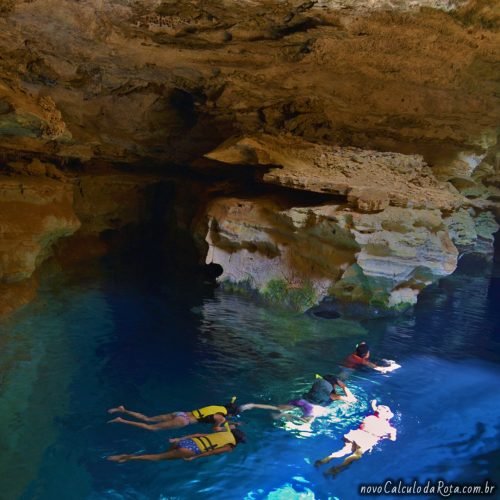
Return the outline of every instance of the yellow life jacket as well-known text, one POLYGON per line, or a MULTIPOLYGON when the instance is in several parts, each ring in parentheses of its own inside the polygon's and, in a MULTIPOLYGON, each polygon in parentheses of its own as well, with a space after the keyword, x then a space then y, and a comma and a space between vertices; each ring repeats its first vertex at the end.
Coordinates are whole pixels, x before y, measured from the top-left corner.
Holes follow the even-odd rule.
MULTIPOLYGON (((227 415, 227 409, 223 406, 217 406, 213 405, 190 411, 193 415, 198 421, 202 421, 208 417, 213 417, 213 415, 219 413, 225 416, 227 415)), ((209 419, 212 420, 214 419, 209 419)))
POLYGON ((202 453, 209 451, 215 450, 228 445, 236 446, 236 441, 234 436, 232 432, 228 431, 222 431, 214 433, 201 437, 195 437, 191 438, 196 444, 198 446, 202 453))

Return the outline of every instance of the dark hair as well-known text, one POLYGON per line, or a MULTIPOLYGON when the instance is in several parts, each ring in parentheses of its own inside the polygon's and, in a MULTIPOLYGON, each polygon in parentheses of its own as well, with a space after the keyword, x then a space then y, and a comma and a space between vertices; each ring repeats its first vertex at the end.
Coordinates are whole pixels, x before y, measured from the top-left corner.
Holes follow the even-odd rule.
POLYGON ((327 375, 323 375, 323 379, 330 383, 332 386, 339 385, 339 383, 338 378, 331 374, 325 374, 327 375))
POLYGON ((369 351, 369 347, 367 343, 365 342, 360 342, 356 347, 356 354, 361 357, 365 357, 368 353, 369 351))
POLYGON ((238 405, 237 405, 233 402, 224 405, 227 411, 228 415, 231 415, 235 416, 239 414, 240 413, 240 409, 238 405))
POLYGON ((235 438, 236 442, 236 444, 241 443, 246 443, 246 434, 242 431, 238 429, 232 429, 231 431, 235 438))

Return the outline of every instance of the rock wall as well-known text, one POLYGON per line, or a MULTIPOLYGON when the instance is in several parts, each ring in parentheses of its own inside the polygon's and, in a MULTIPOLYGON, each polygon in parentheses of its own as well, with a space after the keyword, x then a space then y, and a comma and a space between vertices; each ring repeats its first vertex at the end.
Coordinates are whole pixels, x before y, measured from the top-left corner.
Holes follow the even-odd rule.
POLYGON ((80 222, 74 213, 73 204, 73 185, 56 178, 60 173, 51 165, 47 165, 35 160, 29 164, 13 164, 8 166, 0 176, 0 315, 8 313, 31 300, 35 296, 36 284, 35 271, 51 253, 53 246, 60 239, 69 236, 80 228, 80 222))
POLYGON ((0 282, 5 283, 17 282, 31 277, 36 268, 50 253, 50 248, 60 238, 71 235, 81 226, 73 210, 73 186, 68 184, 46 178, 18 177, 0 176, 0 183, 0 256, 0 282))
POLYGON ((99 170, 98 174, 80 173, 64 173, 53 165, 39 160, 24 161, 12 162, 0 165, 0 248, 0 315, 7 313, 28 302, 35 296, 37 285, 37 271, 46 259, 55 255, 63 265, 77 265, 88 259, 103 256, 119 246, 129 247, 131 235, 137 238, 140 231, 151 219, 154 190, 160 181, 158 177, 99 170))
POLYGON ((493 255, 493 235, 498 229, 493 212, 497 205, 495 187, 492 191, 479 182, 469 181, 477 187, 474 196, 448 182, 439 181, 421 157, 337 147, 330 148, 288 138, 259 137, 231 140, 207 155, 210 159, 236 165, 251 164, 262 170, 260 182, 276 184, 294 190, 332 194, 332 202, 325 202, 320 206, 293 206, 284 210, 268 198, 221 198, 214 200, 208 208, 207 263, 219 264, 224 271, 219 280, 227 285, 251 288, 268 298, 304 310, 327 298, 338 303, 356 302, 384 310, 402 310, 416 303, 418 294, 423 288, 455 270, 459 253, 474 252, 489 256, 493 255))
POLYGON ((26 302, 36 282, 35 269, 54 251, 69 262, 109 252, 110 247, 128 244, 118 236, 150 223, 155 204, 166 205, 171 193, 157 188, 164 174, 185 176, 187 195, 157 224, 173 223, 179 214, 186 249, 194 237, 203 251, 205 238, 210 246, 207 262, 223 266, 222 280, 246 284, 301 309, 326 297, 399 309, 413 303, 422 287, 453 271, 461 252, 489 253, 499 217, 500 179, 498 151, 500 14, 489 0, 251 0, 145 0, 138 2, 87 0, 0 0, 0 285, 6 298, 15 287, 26 302), (203 177, 204 187, 195 186, 194 173, 203 177), (136 170, 134 175, 125 174, 124 164, 136 170))

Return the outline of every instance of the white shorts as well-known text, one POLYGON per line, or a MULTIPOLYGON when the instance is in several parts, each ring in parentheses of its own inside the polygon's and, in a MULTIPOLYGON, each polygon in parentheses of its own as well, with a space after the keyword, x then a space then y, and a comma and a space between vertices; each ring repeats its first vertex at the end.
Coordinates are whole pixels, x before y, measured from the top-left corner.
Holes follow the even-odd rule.
POLYGON ((360 429, 355 429, 357 430, 352 430, 343 437, 347 442, 351 442, 357 445, 364 452, 368 451, 379 442, 380 438, 374 435, 360 429))

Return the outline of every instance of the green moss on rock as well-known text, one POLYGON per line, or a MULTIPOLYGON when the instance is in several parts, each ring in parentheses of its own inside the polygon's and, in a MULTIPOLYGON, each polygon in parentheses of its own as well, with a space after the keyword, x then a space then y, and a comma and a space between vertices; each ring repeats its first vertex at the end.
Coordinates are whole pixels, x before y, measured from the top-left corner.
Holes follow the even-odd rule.
POLYGON ((293 310, 302 312, 317 304, 318 298, 313 286, 310 282, 305 282, 300 286, 291 286, 284 280, 274 279, 269 281, 261 292, 261 295, 265 301, 271 304, 292 309, 293 310))

